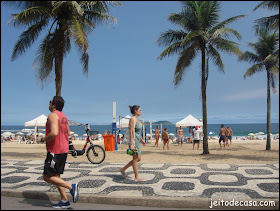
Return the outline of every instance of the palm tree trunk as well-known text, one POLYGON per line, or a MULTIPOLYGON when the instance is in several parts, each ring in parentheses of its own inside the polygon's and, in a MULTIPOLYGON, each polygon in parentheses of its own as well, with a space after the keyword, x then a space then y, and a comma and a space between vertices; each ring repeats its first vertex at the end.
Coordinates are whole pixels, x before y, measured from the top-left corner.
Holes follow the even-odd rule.
POLYGON ((270 71, 267 70, 267 139, 266 150, 270 150, 271 148, 271 135, 270 137, 271 129, 270 119, 271 115, 270 110, 271 110, 271 106, 270 89, 270 71))
POLYGON ((61 96, 62 82, 62 71, 63 57, 63 55, 61 59, 60 60, 60 56, 57 56, 59 57, 55 59, 55 75, 56 91, 56 96, 61 96))
POLYGON ((63 58, 64 40, 64 33, 61 29, 58 33, 58 43, 59 43, 57 47, 57 54, 55 60, 55 77, 56 89, 56 96, 61 96, 62 82, 63 63, 63 58))
POLYGON ((202 102, 203 120, 203 154, 209 154, 208 147, 208 143, 207 126, 207 114, 206 97, 206 76, 205 55, 205 49, 203 46, 202 51, 202 73, 201 80, 202 98, 202 102))

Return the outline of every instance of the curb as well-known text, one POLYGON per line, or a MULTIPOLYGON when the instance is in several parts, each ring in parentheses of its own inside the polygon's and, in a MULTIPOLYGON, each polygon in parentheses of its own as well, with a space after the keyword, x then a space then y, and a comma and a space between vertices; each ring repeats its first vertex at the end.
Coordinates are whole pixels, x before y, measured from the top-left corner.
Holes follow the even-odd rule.
MULTIPOLYGON (((190 198, 165 197, 122 197, 100 196, 96 196, 89 194, 82 194, 82 196, 79 196, 79 203, 90 203, 103 204, 120 205, 133 206, 156 207, 174 208, 197 209, 211 209, 210 207, 212 199, 204 198, 200 198, 196 199, 190 198)), ((57 200, 60 196, 60 193, 48 192, 46 193, 38 191, 23 191, 23 192, 7 190, 1 190, 1 196, 14 197, 33 199, 39 199, 53 201, 57 200)), ((275 202, 275 206, 264 207, 248 206, 218 206, 212 208, 216 209, 222 209, 259 210, 279 210, 279 199, 275 199, 277 200, 272 200, 275 202)), ((249 201, 255 201, 259 202, 264 200, 257 199, 249 201)))

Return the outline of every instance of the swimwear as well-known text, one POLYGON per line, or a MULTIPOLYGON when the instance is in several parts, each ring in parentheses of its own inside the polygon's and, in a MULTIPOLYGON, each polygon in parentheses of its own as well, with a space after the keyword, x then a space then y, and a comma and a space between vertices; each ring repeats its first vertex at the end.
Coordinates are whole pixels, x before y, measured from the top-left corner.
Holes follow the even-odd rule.
POLYGON ((183 135, 179 135, 178 138, 178 142, 183 142, 184 140, 184 136, 183 135))
POLYGON ((199 140, 194 140, 194 143, 199 143, 199 140))
POLYGON ((162 139, 166 142, 170 140, 168 139, 162 139))
POLYGON ((223 142, 225 142, 225 136, 223 135, 221 135, 219 141, 220 143, 223 139, 223 142))

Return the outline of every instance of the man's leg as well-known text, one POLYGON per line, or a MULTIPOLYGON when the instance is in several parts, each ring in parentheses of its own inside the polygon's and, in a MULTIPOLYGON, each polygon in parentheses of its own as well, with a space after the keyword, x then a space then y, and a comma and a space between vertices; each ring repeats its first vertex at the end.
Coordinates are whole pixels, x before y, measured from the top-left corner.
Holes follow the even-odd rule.
POLYGON ((70 184, 63 180, 60 176, 60 174, 50 175, 45 175, 47 174, 43 175, 44 180, 47 182, 57 186, 61 196, 61 200, 66 201, 68 200, 67 197, 65 189, 66 188, 70 190, 72 189, 72 188, 71 184, 70 184))

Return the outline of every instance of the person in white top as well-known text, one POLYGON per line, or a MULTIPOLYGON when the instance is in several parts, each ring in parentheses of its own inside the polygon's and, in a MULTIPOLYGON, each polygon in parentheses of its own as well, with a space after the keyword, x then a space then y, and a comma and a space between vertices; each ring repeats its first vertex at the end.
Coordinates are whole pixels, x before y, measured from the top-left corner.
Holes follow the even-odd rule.
POLYGON ((197 146, 197 151, 199 148, 200 137, 202 133, 202 129, 197 126, 193 129, 192 134, 194 138, 193 144, 193 148, 194 150, 194 146, 197 142, 198 145, 197 146))

